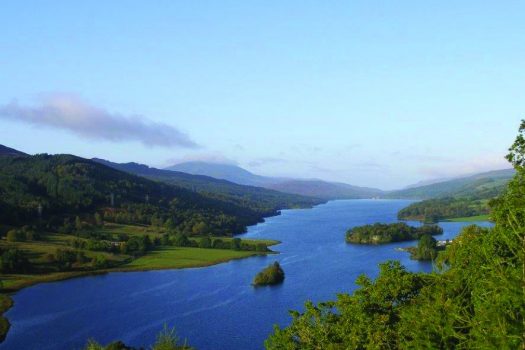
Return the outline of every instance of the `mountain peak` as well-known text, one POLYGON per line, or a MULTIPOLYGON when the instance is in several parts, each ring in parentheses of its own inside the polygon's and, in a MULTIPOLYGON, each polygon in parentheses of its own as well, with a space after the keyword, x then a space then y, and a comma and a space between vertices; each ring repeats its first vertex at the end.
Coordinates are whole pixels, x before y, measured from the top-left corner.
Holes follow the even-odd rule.
POLYGON ((216 163, 201 161, 188 161, 165 168, 166 170, 177 171, 195 175, 204 175, 233 182, 244 185, 260 186, 268 182, 268 178, 254 174, 245 169, 233 164, 223 163, 216 163))

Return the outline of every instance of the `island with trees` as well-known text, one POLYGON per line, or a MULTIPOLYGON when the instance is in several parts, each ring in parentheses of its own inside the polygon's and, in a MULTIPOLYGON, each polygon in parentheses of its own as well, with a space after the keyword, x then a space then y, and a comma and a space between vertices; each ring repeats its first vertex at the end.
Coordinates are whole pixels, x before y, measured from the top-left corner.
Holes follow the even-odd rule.
POLYGON ((285 273, 278 262, 275 262, 264 269, 257 274, 254 279, 252 284, 257 287, 260 286, 274 285, 279 284, 283 282, 285 277, 285 273))
POLYGON ((424 234, 419 240, 417 246, 405 248, 400 248, 400 250, 410 252, 410 258, 414 260, 425 261, 432 261, 436 259, 439 252, 445 250, 446 246, 452 243, 450 241, 438 242, 435 238, 428 234, 424 234))
POLYGON ((417 240, 424 235, 438 235, 443 233, 443 229, 436 225, 425 225, 418 227, 409 226, 405 223, 394 223, 390 224, 376 223, 375 224, 359 226, 353 228, 347 231, 346 236, 346 242, 356 244, 381 244, 404 241, 417 240))

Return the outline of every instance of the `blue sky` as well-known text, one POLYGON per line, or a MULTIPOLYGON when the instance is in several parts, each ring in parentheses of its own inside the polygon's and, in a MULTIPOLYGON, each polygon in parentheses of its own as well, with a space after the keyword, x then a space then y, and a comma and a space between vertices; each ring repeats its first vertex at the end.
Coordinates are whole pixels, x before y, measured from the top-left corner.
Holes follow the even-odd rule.
POLYGON ((86 157, 99 157, 117 161, 136 161, 158 167, 193 159, 236 163, 258 174, 326 179, 389 189, 432 178, 440 178, 506 167, 503 157, 516 134, 520 119, 525 117, 525 2, 519 1, 103 1, 3 1, 0 13, 0 143, 31 153, 71 153, 86 157))

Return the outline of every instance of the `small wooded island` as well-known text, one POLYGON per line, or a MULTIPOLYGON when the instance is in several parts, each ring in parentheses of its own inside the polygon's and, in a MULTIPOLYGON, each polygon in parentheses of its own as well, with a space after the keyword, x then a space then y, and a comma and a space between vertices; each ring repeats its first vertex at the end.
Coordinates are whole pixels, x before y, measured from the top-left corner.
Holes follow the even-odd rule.
POLYGON ((257 287, 258 286, 274 285, 279 284, 283 282, 285 277, 285 273, 278 262, 273 262, 275 263, 271 264, 256 275, 252 284, 257 287))
POLYGON ((424 234, 419 240, 417 246, 399 249, 410 253, 410 258, 414 260, 424 261, 428 261, 435 260, 437 257, 439 252, 445 250, 447 245, 451 244, 448 240, 439 244, 437 240, 429 234, 424 234))
POLYGON ((404 241, 417 240, 424 235, 438 235, 443 233, 443 229, 436 225, 424 225, 420 227, 416 227, 410 226, 405 223, 396 223, 390 224, 374 223, 376 224, 359 226, 353 228, 347 231, 346 236, 346 243, 365 244, 383 244, 393 242, 399 242, 404 241))

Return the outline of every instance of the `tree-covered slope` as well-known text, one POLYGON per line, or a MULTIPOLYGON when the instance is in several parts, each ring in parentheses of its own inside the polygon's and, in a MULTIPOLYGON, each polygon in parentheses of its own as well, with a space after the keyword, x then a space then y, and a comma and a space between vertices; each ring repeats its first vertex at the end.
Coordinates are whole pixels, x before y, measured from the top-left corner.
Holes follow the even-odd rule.
POLYGON ((281 209, 290 208, 303 208, 322 203, 320 199, 281 192, 260 187, 242 185, 228 181, 214 178, 209 176, 195 175, 177 171, 153 168, 146 165, 135 163, 116 163, 100 159, 92 159, 95 161, 114 168, 151 179, 182 187, 199 193, 207 197, 218 199, 238 205, 266 213, 270 215, 281 209))
POLYGON ((216 233, 230 234, 243 231, 247 225, 256 223, 269 213, 237 205, 218 199, 210 198, 183 188, 154 181, 117 170, 89 160, 70 155, 52 155, 43 154, 34 156, 18 157, 0 157, 0 224, 25 224, 37 220, 39 207, 41 207, 42 219, 52 222, 61 220, 68 215, 105 210, 106 214, 123 213, 133 223, 150 224, 152 219, 160 217, 166 219, 171 218, 180 227, 197 222, 204 222, 216 233))
POLYGON ((502 193, 515 172, 514 169, 506 169, 476 175, 464 178, 452 180, 420 187, 412 188, 395 192, 389 194, 390 197, 401 198, 427 198, 420 202, 414 203, 398 212, 398 218, 406 220, 419 220, 429 222, 436 222, 440 220, 462 217, 468 217, 488 214, 490 210, 489 205, 489 201, 502 193))
POLYGON ((388 198, 409 199, 425 199, 443 197, 466 197, 476 199, 492 198, 502 193, 506 185, 515 173, 514 169, 503 169, 474 175, 466 177, 455 179, 423 186, 394 191, 388 193, 384 196, 388 198))

